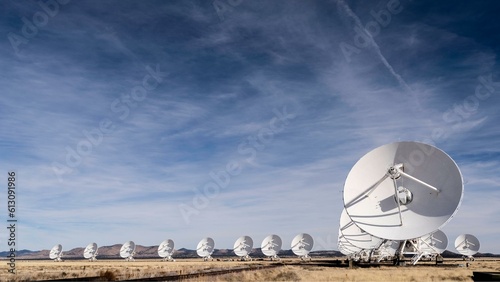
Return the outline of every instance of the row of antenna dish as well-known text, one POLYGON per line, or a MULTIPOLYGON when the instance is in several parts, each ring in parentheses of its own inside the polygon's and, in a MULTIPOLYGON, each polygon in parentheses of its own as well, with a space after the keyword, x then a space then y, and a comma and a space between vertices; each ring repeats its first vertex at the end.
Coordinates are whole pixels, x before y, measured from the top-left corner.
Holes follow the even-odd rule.
MULTIPOLYGON (((291 243, 291 248, 293 252, 303 260, 310 259, 309 254, 313 247, 314 242, 312 236, 306 233, 300 233, 294 237, 291 243)), ((263 239, 261 246, 261 252, 272 260, 279 259, 278 254, 282 246, 282 239, 277 235, 272 234, 263 239)), ((242 260, 251 260, 250 254, 253 248, 253 239, 249 236, 241 236, 235 241, 233 249, 234 253, 242 260)), ((211 237, 206 237, 199 242, 196 248, 197 254, 206 261, 210 259, 215 247, 215 242, 211 237)), ((174 250, 174 240, 168 239, 161 242, 158 248, 158 255, 166 261, 175 261, 172 257, 174 250)), ((127 261, 133 261, 136 248, 134 241, 126 241, 120 249, 120 256, 127 261)), ((95 261, 98 253, 98 247, 96 243, 90 243, 84 250, 83 256, 90 261, 95 261)), ((61 261, 62 253, 62 245, 58 244, 50 250, 49 257, 55 261, 61 261)))
MULTIPOLYGON (((458 166, 449 155, 437 148, 427 144, 416 142, 396 142, 378 147, 364 155, 353 167, 346 178, 343 193, 344 208, 340 220, 338 247, 341 252, 354 260, 361 259, 370 261, 372 258, 378 261, 391 257, 399 261, 406 254, 413 254, 412 263, 415 264, 423 257, 435 258, 447 248, 448 237, 440 229, 451 220, 461 204, 463 193, 463 178, 458 166)), ((479 241, 471 234, 462 234, 455 241, 455 248, 461 254, 470 258, 479 250, 479 241)))
MULTIPOLYGON (((444 232, 440 230, 434 232, 417 238, 406 240, 392 240, 379 238, 365 232, 358 227, 351 221, 344 225, 346 214, 344 210, 341 216, 341 223, 339 229, 338 247, 340 252, 354 260, 360 260, 367 261, 375 260, 379 262, 384 259, 393 258, 399 254, 412 254, 412 264, 416 264, 421 258, 434 259, 445 251, 448 245, 448 238, 444 232)), ((473 260, 473 256, 478 252, 480 245, 479 241, 474 235, 468 234, 462 234, 457 237, 454 243, 456 251, 461 254, 466 258, 473 260)))

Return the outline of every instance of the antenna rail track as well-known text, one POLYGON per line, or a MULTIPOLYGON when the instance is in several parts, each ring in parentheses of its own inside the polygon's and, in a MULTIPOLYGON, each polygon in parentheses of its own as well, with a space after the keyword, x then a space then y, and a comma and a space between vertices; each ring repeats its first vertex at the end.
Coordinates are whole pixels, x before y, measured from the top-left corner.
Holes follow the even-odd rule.
MULTIPOLYGON (((230 268, 220 269, 211 269, 201 270, 193 272, 180 274, 175 274, 156 277, 147 277, 139 278, 127 279, 113 280, 116 281, 179 281, 188 279, 197 278, 208 276, 215 276, 246 271, 255 271, 285 266, 287 264, 279 263, 274 263, 268 265, 242 266, 230 268)), ((44 282, 51 281, 108 281, 103 277, 95 276, 93 277, 89 277, 69 278, 49 280, 39 280, 44 282)))

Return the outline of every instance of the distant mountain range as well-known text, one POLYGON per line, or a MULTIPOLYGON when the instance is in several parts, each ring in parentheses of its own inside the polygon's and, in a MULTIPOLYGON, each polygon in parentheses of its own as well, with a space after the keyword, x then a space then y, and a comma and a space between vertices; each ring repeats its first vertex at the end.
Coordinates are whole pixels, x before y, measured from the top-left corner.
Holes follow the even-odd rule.
MULTIPOLYGON (((115 245, 99 247, 97 259, 107 259, 120 258, 119 254, 122 244, 115 244, 115 245)), ((29 250, 19 250, 16 254, 16 259, 49 259, 49 254, 50 250, 33 251, 29 250)), ((137 245, 135 258, 159 258, 157 251, 159 246, 145 246, 137 245)), ((83 259, 83 254, 84 248, 79 247, 66 251, 63 250, 63 259, 83 259)), ((174 258, 199 258, 195 250, 182 248, 176 251, 173 255, 174 258)), ((340 257, 344 256, 338 251, 330 250, 328 251, 314 251, 310 253, 310 257, 340 257)), ((237 257, 231 249, 215 249, 212 255, 215 259, 225 257, 237 257)), ((297 257, 291 250, 281 250, 277 255, 281 257, 297 257)), ((250 254, 252 258, 264 258, 260 248, 254 248, 251 254, 250 254)), ((445 251, 442 255, 446 258, 459 258, 463 256, 449 251, 445 251)), ((477 257, 500 257, 499 255, 488 253, 479 253, 474 256, 477 257)), ((0 258, 6 258, 9 254, 9 252, 0 252, 0 258)))
MULTIPOLYGON (((106 259, 120 258, 119 254, 122 244, 116 244, 109 246, 99 246, 97 258, 106 259)), ((158 253, 158 246, 145 246, 137 245, 134 258, 159 258, 158 253)), ((33 251, 29 250, 19 250, 16 254, 18 259, 48 259, 49 257, 50 250, 33 251)), ((65 251, 63 248, 63 259, 83 259, 84 247, 80 247, 65 251)), ((174 251, 173 258, 199 258, 195 250, 182 248, 174 251)), ((232 257, 237 257, 231 249, 215 249, 212 255, 213 258, 232 257)), ((309 254, 315 256, 339 257, 343 255, 338 251, 314 251, 309 254)), ((254 248, 250 254, 252 258, 264 258, 260 248, 254 248)), ((281 257, 295 257, 296 255, 290 250, 281 250, 277 255, 281 257)), ((4 258, 11 253, 8 252, 0 252, 0 258, 4 258)))

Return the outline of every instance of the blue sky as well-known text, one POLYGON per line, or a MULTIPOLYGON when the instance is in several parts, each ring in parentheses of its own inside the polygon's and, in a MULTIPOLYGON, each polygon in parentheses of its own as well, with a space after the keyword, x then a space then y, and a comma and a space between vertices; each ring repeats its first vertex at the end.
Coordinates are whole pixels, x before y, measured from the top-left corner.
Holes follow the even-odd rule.
MULTIPOLYGON (((500 79, 498 71, 499 36, 498 5, 496 1, 325 1, 90 1, 2 1, 0 11, 1 52, 0 57, 0 121, 0 172, 15 170, 18 175, 18 249, 48 249, 59 242, 66 250, 93 242, 103 246, 132 240, 141 245, 156 245, 170 237, 178 247, 195 248, 200 239, 210 235, 218 248, 231 248, 238 237, 249 234, 257 246, 268 234, 280 234, 286 249, 296 234, 306 232, 315 237, 315 249, 336 249, 339 220, 343 207, 342 189, 349 170, 362 155, 379 146, 396 141, 413 140, 433 144, 448 153, 459 165, 465 181, 464 201, 453 219, 443 229, 451 241, 447 249, 452 250, 455 237, 468 232, 479 238, 482 252, 499 253, 500 145, 500 79)), ((1 249, 6 249, 7 232, 0 233, 1 249)), ((2 192, 0 200, 6 204, 6 192, 2 192)))

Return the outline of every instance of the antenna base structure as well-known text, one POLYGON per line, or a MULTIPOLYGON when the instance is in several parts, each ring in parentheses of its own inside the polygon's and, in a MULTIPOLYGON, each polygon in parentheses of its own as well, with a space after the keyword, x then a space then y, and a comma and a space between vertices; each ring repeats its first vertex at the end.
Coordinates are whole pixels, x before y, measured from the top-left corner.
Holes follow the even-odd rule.
POLYGON ((381 243, 377 248, 373 249, 373 250, 370 255, 376 262, 380 262, 383 260, 387 260, 392 259, 395 255, 399 246, 399 241, 395 241, 384 239, 381 243))
POLYGON ((446 234, 440 230, 436 230, 438 231, 432 233, 415 239, 407 240, 402 241, 398 250, 396 256, 400 258, 404 258, 404 255, 413 255, 411 259, 411 264, 416 265, 419 260, 423 259, 432 260, 437 259, 440 255, 446 248, 448 244, 448 240, 446 234))
POLYGON ((438 259, 438 258, 444 251, 448 245, 448 239, 445 233, 441 230, 437 230, 437 231, 427 235, 421 237, 416 240, 416 244, 412 243, 414 248, 417 252, 412 259, 412 264, 414 265, 422 258, 430 260, 438 259))
POLYGON ((311 261, 311 257, 307 254, 306 255, 300 256, 299 257, 301 261, 311 261))
POLYGON ((466 255, 462 256, 462 259, 465 261, 475 261, 475 260, 474 256, 470 255, 471 256, 464 256, 466 255))
POLYGON ((281 261, 281 258, 277 255, 272 255, 274 256, 270 256, 270 260, 273 261, 281 261))
POLYGON ((203 257, 204 261, 208 261, 209 260, 213 261, 213 256, 212 258, 209 254, 209 256, 203 257))
POLYGON ((175 262, 176 260, 171 257, 173 256, 169 256, 162 258, 162 261, 166 261, 175 262))
POLYGON ((253 259, 248 255, 244 256, 242 256, 240 257, 240 261, 252 261, 253 259))

